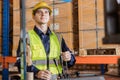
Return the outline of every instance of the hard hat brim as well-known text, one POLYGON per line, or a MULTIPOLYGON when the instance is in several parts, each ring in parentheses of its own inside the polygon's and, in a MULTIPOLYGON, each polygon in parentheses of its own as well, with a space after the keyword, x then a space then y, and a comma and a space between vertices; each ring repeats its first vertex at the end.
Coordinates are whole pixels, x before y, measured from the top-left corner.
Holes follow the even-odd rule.
POLYGON ((49 7, 45 6, 40 6, 42 7, 39 7, 35 9, 33 9, 33 13, 39 9, 40 9, 44 8, 49 10, 50 12, 50 16, 52 12, 52 11, 51 7, 47 6, 49 7))

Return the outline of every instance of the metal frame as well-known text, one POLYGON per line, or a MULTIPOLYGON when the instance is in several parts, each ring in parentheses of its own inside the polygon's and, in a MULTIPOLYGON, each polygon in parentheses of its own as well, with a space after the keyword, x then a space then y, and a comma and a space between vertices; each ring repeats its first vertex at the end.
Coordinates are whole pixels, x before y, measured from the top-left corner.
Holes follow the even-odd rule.
POLYGON ((104 64, 118 64, 118 60, 120 59, 120 56, 114 55, 116 56, 112 55, 95 55, 93 56, 76 56, 76 64, 102 64, 101 67, 101 73, 104 74, 105 72, 104 68, 104 64))
MULTIPOLYGON (((3 25, 2 30, 2 56, 5 57, 9 55, 9 9, 10 11, 9 7, 10 3, 9 0, 3 0, 3 10, 2 15, 3 13, 2 20, 3 18, 2 25, 3 25)), ((3 65, 2 76, 2 80, 8 80, 9 77, 7 76, 9 75, 8 68, 5 67, 5 65, 3 65)), ((2 63, 5 64, 5 61, 2 63)))

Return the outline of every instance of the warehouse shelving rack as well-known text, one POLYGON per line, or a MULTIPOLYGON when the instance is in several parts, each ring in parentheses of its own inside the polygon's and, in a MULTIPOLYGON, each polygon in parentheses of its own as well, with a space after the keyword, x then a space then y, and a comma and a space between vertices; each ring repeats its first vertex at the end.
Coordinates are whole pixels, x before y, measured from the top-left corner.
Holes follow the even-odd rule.
POLYGON ((9 11, 10 13, 10 0, 3 0, 2 4, 3 2, 3 8, 2 15, 3 13, 2 20, 2 26, 3 24, 2 29, 2 56, 0 56, 0 62, 2 65, 2 69, 3 67, 2 72, 2 80, 9 80, 9 73, 8 66, 9 68, 9 63, 15 63, 16 61, 16 57, 13 57, 9 56, 9 28, 10 24, 9 26, 10 21, 9 17, 10 18, 9 14, 10 16, 9 11))
MULTIPOLYGON (((98 5, 101 4, 96 2, 100 0, 92 0, 90 1, 88 0, 88 4, 83 5, 81 4, 78 8, 80 9, 78 9, 80 13, 79 14, 79 20, 80 18, 79 22, 80 20, 79 24, 79 28, 81 28, 78 30, 82 32, 87 31, 95 31, 96 35, 96 44, 94 48, 96 51, 101 49, 101 47, 99 44, 99 36, 98 31, 103 31, 104 29, 104 27, 100 25, 99 25, 103 20, 102 16, 100 19, 99 15, 100 17, 103 13, 104 15, 103 10, 104 9, 100 9, 100 11, 97 9, 99 9, 98 5), (92 22, 88 21, 87 22, 88 18, 92 18, 90 17, 94 15, 92 13, 90 14, 86 14, 83 12, 81 11, 83 10, 87 9, 86 10, 94 11, 95 15, 94 14, 95 18, 94 16, 95 23, 90 23, 92 22), (85 28, 86 25, 88 28, 88 25, 90 29, 85 28), (95 4, 94 7, 93 9, 93 4, 95 4), (84 21, 85 19, 86 21, 84 21), (91 27, 92 25, 92 29, 91 27), (96 27, 93 27, 94 26, 96 27)), ((89 54, 85 55, 87 54, 84 55, 76 56, 76 64, 101 64, 101 73, 103 74, 105 73, 104 66, 106 64, 118 64, 118 59, 119 61, 120 57, 119 55, 87 55, 89 54)), ((79 49, 81 49, 85 47, 86 47, 85 44, 87 43, 84 43, 85 39, 84 41, 84 37, 82 37, 81 41, 82 42, 80 46, 79 44, 79 47, 83 47, 79 49)), ((82 3, 85 1, 87 2, 87 0, 79 0, 78 1, 79 4, 82 3)), ((93 41, 93 39, 91 39, 87 42, 93 41)), ((88 49, 89 48, 85 48, 86 52, 88 49)), ((82 36, 85 34, 83 32, 82 36)), ((104 47, 102 48, 103 50, 104 48, 104 47)))

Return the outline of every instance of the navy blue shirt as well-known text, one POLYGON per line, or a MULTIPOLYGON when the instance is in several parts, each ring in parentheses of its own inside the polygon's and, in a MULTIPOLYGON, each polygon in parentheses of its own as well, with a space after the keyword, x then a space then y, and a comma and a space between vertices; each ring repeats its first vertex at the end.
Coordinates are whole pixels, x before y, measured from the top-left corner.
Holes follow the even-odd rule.
MULTIPOLYGON (((38 34, 41 39, 44 46, 44 48, 46 52, 46 54, 49 54, 50 48, 50 36, 49 38, 50 34, 52 34, 50 28, 49 30, 49 27, 47 31, 45 35, 41 30, 40 30, 36 27, 34 27, 34 31, 38 34)), ((67 46, 64 39, 62 38, 61 46, 62 52, 69 51, 71 52, 67 46)), ((72 53, 71 55, 71 59, 72 60, 68 61, 68 67, 70 67, 74 65, 76 60, 75 59, 74 55, 72 53)), ((33 65, 26 68, 28 69, 26 70, 34 72, 35 74, 40 70, 38 69, 34 66, 33 65)), ((17 56, 19 57, 20 56, 19 51, 20 53, 20 44, 17 51, 17 56)), ((16 64, 20 70, 20 60, 18 60, 16 64)))

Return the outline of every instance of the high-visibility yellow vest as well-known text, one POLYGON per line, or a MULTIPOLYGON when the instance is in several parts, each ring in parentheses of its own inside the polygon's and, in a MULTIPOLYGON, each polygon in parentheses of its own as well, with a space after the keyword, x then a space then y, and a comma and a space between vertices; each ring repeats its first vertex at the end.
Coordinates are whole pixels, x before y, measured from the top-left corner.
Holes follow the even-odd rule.
MULTIPOLYGON (((39 63, 39 61, 47 61, 46 60, 46 53, 44 47, 40 38, 36 33, 34 30, 30 30, 28 33, 30 38, 30 46, 32 54, 31 57, 32 61, 34 62, 38 61, 38 62, 39 63)), ((53 59, 59 60, 60 56, 60 44, 58 39, 55 33, 53 31, 50 35, 50 48, 49 57, 50 61, 53 61, 53 59)), ((49 66, 49 68, 53 75, 54 74, 58 74, 58 71, 59 68, 60 73, 62 73, 62 68, 60 64, 58 64, 58 68, 58 69, 57 69, 56 65, 54 63, 50 63, 49 66)), ((35 64, 36 67, 41 70, 46 70, 47 66, 44 62, 44 64, 42 64, 41 63, 39 64, 35 64)))

